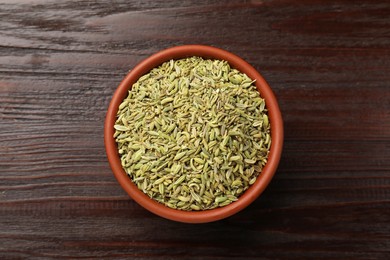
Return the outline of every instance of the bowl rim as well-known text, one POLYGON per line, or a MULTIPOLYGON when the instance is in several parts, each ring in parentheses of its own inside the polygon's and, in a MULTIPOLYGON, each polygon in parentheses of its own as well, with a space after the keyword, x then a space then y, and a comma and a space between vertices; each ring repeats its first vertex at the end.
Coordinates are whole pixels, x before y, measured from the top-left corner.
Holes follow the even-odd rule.
POLYGON ((244 60, 238 56, 232 53, 222 49, 205 45, 181 45, 162 50, 148 57, 136 65, 123 79, 115 91, 110 102, 107 112, 104 125, 104 141, 108 160, 113 173, 118 182, 130 197, 143 207, 151 212, 164 218, 180 222, 191 223, 202 223, 216 221, 230 216, 242 210, 250 204, 265 190, 275 173, 279 163, 282 151, 284 134, 282 117, 276 97, 266 81, 257 70, 244 60), (153 68, 160 65, 164 62, 174 59, 178 59, 192 56, 198 56, 206 58, 225 60, 233 67, 246 74, 252 79, 256 80, 255 84, 261 95, 266 101, 266 106, 268 110, 268 115, 271 127, 271 139, 272 141, 268 160, 262 171, 256 181, 240 196, 238 200, 224 207, 201 211, 185 211, 170 208, 152 199, 137 188, 122 168, 114 136, 114 126, 117 112, 120 104, 127 95, 130 88, 141 76, 147 73, 153 68))

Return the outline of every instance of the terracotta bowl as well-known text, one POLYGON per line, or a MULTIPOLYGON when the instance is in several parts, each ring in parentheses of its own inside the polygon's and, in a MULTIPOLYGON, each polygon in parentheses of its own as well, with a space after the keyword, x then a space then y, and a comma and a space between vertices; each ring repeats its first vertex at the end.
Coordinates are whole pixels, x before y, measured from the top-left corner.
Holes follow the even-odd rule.
POLYGON ((124 190, 138 203, 146 209, 162 217, 175 221, 191 223, 202 223, 216 221, 230 216, 242 210, 255 200, 265 189, 271 180, 277 168, 281 156, 283 141, 283 123, 279 107, 276 99, 270 87, 259 73, 250 65, 238 56, 224 50, 209 46, 195 45, 185 45, 167 49, 159 52, 147 58, 136 66, 122 81, 115 92, 109 106, 106 117, 104 129, 104 138, 107 155, 109 163, 116 178, 124 190), (254 184, 240 196, 238 200, 226 206, 214 209, 201 211, 185 211, 172 209, 150 198, 140 190, 136 186, 131 180, 122 168, 118 152, 116 143, 113 137, 114 133, 114 125, 119 105, 123 101, 132 85, 143 75, 147 73, 152 69, 171 59, 179 59, 191 56, 198 56, 206 58, 225 60, 229 62, 231 66, 246 74, 251 78, 256 80, 256 86, 265 100, 271 127, 271 134, 272 144, 270 150, 268 161, 254 184))

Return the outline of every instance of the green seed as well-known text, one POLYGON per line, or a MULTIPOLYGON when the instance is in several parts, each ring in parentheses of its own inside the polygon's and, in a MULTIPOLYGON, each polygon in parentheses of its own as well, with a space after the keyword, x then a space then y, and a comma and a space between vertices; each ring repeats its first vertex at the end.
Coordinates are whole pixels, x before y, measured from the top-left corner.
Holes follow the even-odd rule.
POLYGON ((199 164, 203 164, 204 162, 205 161, 200 158, 194 158, 195 159, 193 160, 199 164))
POLYGON ((164 105, 164 104, 172 102, 174 99, 172 97, 168 97, 166 98, 162 100, 161 99, 161 104, 164 105))
POLYGON ((121 125, 114 125, 114 128, 119 131, 125 131, 129 130, 129 128, 125 126, 121 125))
POLYGON ((230 157, 229 161, 237 161, 242 160, 242 157, 239 155, 235 156, 230 157))
POLYGON ((244 159, 245 162, 249 164, 255 164, 256 162, 256 160, 248 159, 244 159))
POLYGON ((185 150, 184 152, 177 153, 173 160, 179 160, 183 157, 185 156, 183 155, 187 155, 186 154, 185 150))
POLYGON ((181 201, 186 202, 190 201, 191 197, 187 196, 189 197, 179 196, 178 195, 178 199, 181 201))
POLYGON ((215 203, 217 203, 218 204, 223 202, 227 200, 227 197, 223 196, 219 197, 216 197, 215 199, 215 203))
POLYGON ((197 211, 201 209, 200 207, 194 204, 192 204, 191 203, 190 208, 197 211))

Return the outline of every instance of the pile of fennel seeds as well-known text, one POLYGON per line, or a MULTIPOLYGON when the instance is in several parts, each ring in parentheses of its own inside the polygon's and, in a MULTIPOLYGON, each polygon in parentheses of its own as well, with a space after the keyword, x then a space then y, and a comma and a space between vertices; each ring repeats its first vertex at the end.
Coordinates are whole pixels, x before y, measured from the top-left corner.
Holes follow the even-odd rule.
POLYGON ((265 104, 253 82, 248 76, 230 67, 227 61, 203 59, 199 56, 166 62, 141 77, 132 87, 126 99, 120 104, 115 125, 114 137, 117 143, 122 167, 139 189, 153 199, 173 209, 188 210, 205 210, 225 206, 235 201, 256 180, 267 160, 271 144, 270 127, 265 104))

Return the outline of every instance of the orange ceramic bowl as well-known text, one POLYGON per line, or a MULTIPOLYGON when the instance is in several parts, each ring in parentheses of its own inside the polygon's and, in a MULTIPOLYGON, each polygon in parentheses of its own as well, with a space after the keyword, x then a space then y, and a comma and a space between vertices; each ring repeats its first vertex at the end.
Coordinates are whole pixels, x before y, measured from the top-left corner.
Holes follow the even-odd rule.
POLYGON ((265 189, 271 180, 277 168, 281 156, 283 141, 283 125, 281 113, 276 99, 271 89, 262 76, 249 64, 239 57, 227 51, 214 47, 199 45, 186 45, 182 46, 174 47, 159 52, 147 58, 136 66, 122 81, 115 92, 109 106, 106 117, 104 129, 104 138, 107 156, 109 163, 116 178, 124 190, 138 203, 146 209, 162 217, 175 221, 191 223, 202 223, 216 221, 230 216, 242 210, 255 200, 265 189), (199 211, 185 211, 173 209, 166 206, 155 201, 139 190, 122 168, 116 142, 113 137, 114 133, 114 125, 118 109, 120 104, 128 95, 128 91, 137 80, 152 69, 171 59, 179 59, 192 56, 197 56, 201 57, 228 61, 231 66, 248 75, 251 79, 256 80, 256 86, 265 100, 271 127, 271 138, 272 142, 269 155, 268 161, 254 184, 240 196, 238 200, 226 206, 214 209, 199 211))

